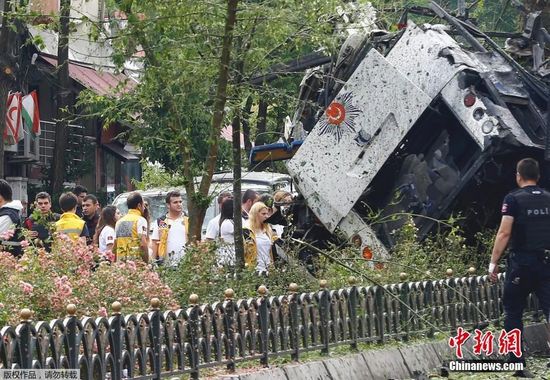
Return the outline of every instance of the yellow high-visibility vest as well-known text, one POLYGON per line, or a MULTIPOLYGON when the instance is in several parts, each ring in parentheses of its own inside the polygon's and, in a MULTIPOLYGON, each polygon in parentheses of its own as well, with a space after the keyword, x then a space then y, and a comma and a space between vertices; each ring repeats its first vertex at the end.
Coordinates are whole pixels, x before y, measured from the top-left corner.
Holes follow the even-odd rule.
POLYGON ((55 224, 56 228, 56 232, 65 234, 71 238, 71 239, 76 241, 81 235, 85 225, 85 221, 78 216, 74 213, 70 212, 66 212, 61 215, 59 220, 55 224))
POLYGON ((115 228, 116 244, 116 254, 117 260, 122 259, 129 259, 133 260, 142 258, 140 245, 140 235, 138 235, 137 227, 139 219, 143 216, 138 209, 130 209, 126 215, 117 221, 115 228))

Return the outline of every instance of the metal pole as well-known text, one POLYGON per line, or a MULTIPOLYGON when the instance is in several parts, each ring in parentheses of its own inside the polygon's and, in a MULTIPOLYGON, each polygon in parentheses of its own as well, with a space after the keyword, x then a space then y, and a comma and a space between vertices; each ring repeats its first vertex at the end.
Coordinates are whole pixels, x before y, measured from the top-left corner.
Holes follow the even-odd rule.
POLYGON ((444 19, 456 29, 470 44, 475 49, 480 52, 487 52, 487 51, 480 42, 467 31, 460 23, 457 19, 453 17, 449 14, 434 1, 431 1, 431 7, 438 16, 444 19))
POLYGON ((466 9, 465 0, 458 0, 457 4, 458 6, 458 17, 463 18, 465 18, 466 14, 466 9))

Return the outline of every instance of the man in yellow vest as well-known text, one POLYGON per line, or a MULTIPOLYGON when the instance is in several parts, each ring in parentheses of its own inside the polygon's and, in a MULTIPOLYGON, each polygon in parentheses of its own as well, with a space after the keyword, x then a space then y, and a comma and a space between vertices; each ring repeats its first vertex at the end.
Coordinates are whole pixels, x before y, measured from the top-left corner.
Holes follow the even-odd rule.
POLYGON ((167 266, 177 266, 179 262, 183 257, 185 252, 185 246, 187 242, 188 228, 188 220, 183 211, 183 202, 182 197, 179 191, 170 191, 166 197, 166 202, 168 210, 167 214, 156 221, 153 226, 152 239, 152 245, 153 257, 160 262, 164 262, 167 266))
POLYGON ((63 193, 59 199, 59 205, 63 213, 55 224, 56 232, 64 234, 68 236, 74 241, 80 239, 85 242, 87 237, 90 235, 84 221, 76 214, 76 210, 78 202, 76 195, 71 192, 66 193, 63 193))
POLYGON ((142 196, 137 192, 133 192, 128 197, 126 203, 129 210, 127 214, 117 221, 115 228, 115 241, 113 249, 116 255, 116 260, 133 260, 140 259, 147 263, 149 262, 148 243, 148 222, 143 216, 145 208, 142 196))

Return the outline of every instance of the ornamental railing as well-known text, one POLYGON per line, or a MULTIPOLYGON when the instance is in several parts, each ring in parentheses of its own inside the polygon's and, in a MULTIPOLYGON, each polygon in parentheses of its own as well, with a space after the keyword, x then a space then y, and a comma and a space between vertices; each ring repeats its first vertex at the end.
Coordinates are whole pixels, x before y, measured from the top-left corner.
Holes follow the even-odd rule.
MULTIPOLYGON (((188 308, 172 311, 159 311, 160 300, 152 298, 150 312, 127 315, 121 314, 122 304, 113 302, 111 318, 76 318, 76 306, 67 306, 68 317, 48 322, 32 323, 30 309, 21 310, 21 323, 16 327, 3 327, 0 345, 0 368, 8 369, 79 369, 82 379, 151 379, 188 374, 193 378, 199 378, 200 371, 208 367, 225 366, 231 372, 240 361, 257 360, 266 367, 272 357, 287 355, 297 361, 303 352, 316 351, 327 354, 332 346, 347 345, 355 349, 360 342, 384 342, 391 339, 405 340, 420 335, 431 337, 436 331, 455 332, 457 327, 470 328, 480 327, 487 323, 500 324, 503 277, 493 284, 485 277, 452 278, 451 272, 448 279, 433 281, 409 282, 380 286, 356 286, 355 278, 350 278, 350 287, 331 291, 321 279, 319 292, 298 293, 298 285, 290 284, 288 295, 268 296, 266 286, 259 286, 258 297, 235 301, 233 289, 226 290, 224 302, 200 305, 197 295, 190 295, 188 308)), ((540 319, 536 297, 531 297, 527 306, 528 319, 536 322, 540 319)))

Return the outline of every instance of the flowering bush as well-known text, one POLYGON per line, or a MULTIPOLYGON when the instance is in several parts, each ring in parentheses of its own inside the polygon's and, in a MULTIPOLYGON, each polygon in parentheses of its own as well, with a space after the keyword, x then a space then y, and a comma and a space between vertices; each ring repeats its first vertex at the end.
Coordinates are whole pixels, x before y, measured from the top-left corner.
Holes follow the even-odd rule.
POLYGON ((157 297, 161 300, 163 308, 173 308, 178 307, 171 290, 150 266, 142 262, 129 261, 112 263, 112 254, 100 255, 95 248, 86 246, 83 242, 73 242, 64 235, 57 237, 50 253, 26 241, 23 255, 18 261, 8 252, 0 252, 0 281, 3 285, 0 291, 0 326, 18 323, 19 311, 23 308, 30 308, 34 313, 33 320, 47 320, 66 316, 65 307, 71 303, 77 304, 78 315, 99 316, 106 316, 113 301, 121 301, 124 313, 142 312, 148 309, 151 298, 157 297))

